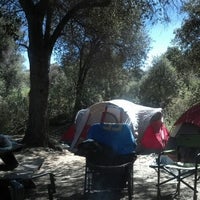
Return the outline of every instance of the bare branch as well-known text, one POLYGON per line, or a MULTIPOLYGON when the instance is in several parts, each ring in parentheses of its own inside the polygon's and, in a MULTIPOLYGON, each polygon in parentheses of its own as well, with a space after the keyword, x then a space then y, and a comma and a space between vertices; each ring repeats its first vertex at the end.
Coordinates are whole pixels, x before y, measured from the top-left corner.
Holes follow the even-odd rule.
POLYGON ((69 20, 74 16, 75 16, 78 11, 81 10, 88 8, 100 7, 104 7, 108 6, 111 2, 111 0, 95 0, 97 1, 91 0, 84 0, 82 1, 76 5, 70 10, 68 12, 63 18, 58 25, 55 30, 49 42, 52 49, 53 47, 53 46, 64 28, 64 27, 69 20))

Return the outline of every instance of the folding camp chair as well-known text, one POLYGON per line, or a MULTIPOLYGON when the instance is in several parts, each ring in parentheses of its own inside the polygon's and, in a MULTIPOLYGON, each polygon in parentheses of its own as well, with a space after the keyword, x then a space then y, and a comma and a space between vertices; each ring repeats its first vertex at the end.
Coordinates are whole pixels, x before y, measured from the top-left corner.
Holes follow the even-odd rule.
POLYGON ((104 124, 101 123, 93 125, 89 130, 88 135, 88 140, 84 141, 80 146, 79 144, 79 149, 83 149, 86 157, 85 177, 84 188, 84 192, 85 196, 92 193, 106 191, 115 194, 116 191, 120 192, 126 189, 130 200, 132 199, 133 189, 133 164, 136 159, 135 148, 136 146, 132 131, 127 124, 104 124))
POLYGON ((200 177, 199 178, 198 172, 200 169, 200 164, 199 166, 200 160, 200 135, 198 134, 181 134, 176 137, 176 149, 174 150, 168 150, 164 151, 158 155, 157 161, 157 165, 151 165, 150 167, 156 168, 157 172, 157 198, 161 200, 161 186, 162 186, 172 181, 176 180, 177 184, 175 193, 173 194, 176 196, 180 196, 181 188, 180 190, 181 183, 192 190, 193 192, 193 200, 197 200, 197 195, 198 191, 197 184, 200 177), (167 173, 169 176, 164 180, 161 176, 163 172, 167 173), (193 183, 189 182, 192 181, 193 183))
POLYGON ((129 200, 133 199, 132 198, 133 192, 133 162, 135 161, 125 163, 120 165, 106 165, 94 164, 86 159, 85 177, 84 188, 84 194, 86 195, 92 192, 98 191, 103 192, 112 192, 110 193, 120 192, 125 189, 127 189, 128 195, 129 200))
POLYGON ((1 197, 5 199, 19 200, 23 200, 25 198, 24 195, 24 191, 27 189, 31 189, 36 187, 35 183, 33 182, 34 180, 48 175, 49 177, 49 184, 47 185, 48 195, 48 199, 51 200, 53 199, 53 195, 56 191, 54 174, 49 172, 39 173, 38 172, 44 161, 44 159, 40 158, 36 158, 32 160, 28 159, 22 163, 18 163, 16 159, 13 154, 9 154, 14 152, 18 149, 14 148, 4 151, 0 151, 0 155, 4 162, 6 161, 5 167, 9 169, 7 170, 3 170, 3 171, 0 177, 0 185, 1 197), (11 165, 11 167, 8 166, 11 165))

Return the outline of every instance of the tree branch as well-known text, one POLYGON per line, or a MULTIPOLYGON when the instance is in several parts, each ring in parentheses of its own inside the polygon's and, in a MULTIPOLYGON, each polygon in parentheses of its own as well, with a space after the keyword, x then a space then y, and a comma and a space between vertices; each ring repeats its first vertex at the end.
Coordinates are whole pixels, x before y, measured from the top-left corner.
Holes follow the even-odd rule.
POLYGON ((68 21, 80 10, 82 10, 88 8, 100 7, 104 7, 108 6, 111 2, 111 0, 95 0, 97 1, 91 0, 82 0, 81 2, 75 5, 72 9, 68 11, 66 15, 65 15, 57 26, 53 34, 50 39, 50 46, 52 49, 57 39, 61 33, 65 26, 68 21))
POLYGON ((33 9, 34 5, 32 1, 30 0, 19 0, 19 2, 21 6, 22 7, 24 12, 25 12, 26 16, 29 16, 30 15, 30 11, 33 9))

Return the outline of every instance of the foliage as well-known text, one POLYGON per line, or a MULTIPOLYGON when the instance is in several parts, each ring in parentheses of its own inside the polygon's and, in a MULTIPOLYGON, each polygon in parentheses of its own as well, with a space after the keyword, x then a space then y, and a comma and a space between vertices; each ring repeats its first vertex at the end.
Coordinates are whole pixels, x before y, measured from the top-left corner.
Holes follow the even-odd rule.
POLYGON ((176 31, 176 35, 174 40, 176 43, 177 47, 169 49, 166 53, 167 58, 173 63, 173 65, 177 70, 180 84, 179 91, 176 96, 166 108, 167 120, 171 127, 176 119, 186 110, 194 104, 200 102, 200 86, 199 71, 200 59, 199 61, 200 45, 199 37, 200 31, 200 11, 199 13, 200 6, 200 2, 196 0, 189 0, 183 7, 183 11, 185 14, 185 18, 183 22, 181 27, 176 31))
POLYGON ((0 125, 1 123, 0 131, 1 133, 12 134, 24 134, 24 133, 26 126, 26 122, 28 115, 27 116, 28 106, 28 100, 27 96, 23 96, 21 91, 19 90, 15 90, 9 95, 4 98, 0 97, 0 110, 1 108, 0 117, 0 125))
MULTIPOLYGON (((91 10, 87 13, 81 13, 80 17, 73 21, 66 27, 67 31, 61 39, 62 45, 60 56, 62 60, 62 65, 65 69, 65 73, 69 80, 73 72, 73 91, 75 103, 75 112, 83 107, 100 100, 105 99, 118 98, 124 96, 123 92, 126 91, 126 96, 129 90, 126 85, 127 79, 132 68, 139 68, 145 59, 148 51, 149 39, 144 30, 142 15, 146 12, 146 10, 142 12, 139 7, 130 9, 129 5, 123 4, 120 2, 111 3, 111 5, 103 10, 98 8, 91 10)), ((57 50, 61 45, 59 43, 57 50)))
POLYGON ((185 18, 183 22, 181 27, 176 31, 175 41, 177 46, 176 48, 168 49, 166 55, 173 65, 177 70, 179 78, 179 82, 181 82, 180 88, 177 97, 173 99, 166 109, 169 124, 173 125, 173 123, 183 112, 194 104, 200 101, 200 83, 199 74, 200 67, 199 69, 200 62, 199 58, 200 48, 199 33, 200 35, 200 11, 199 13, 200 6, 200 2, 196 0, 189 0, 183 7, 183 11, 185 14, 185 18))
POLYGON ((140 92, 139 90, 140 95, 140 99, 142 104, 154 107, 164 107, 171 102, 171 100, 175 97, 178 90, 178 83, 177 74, 175 68, 173 68, 167 58, 163 56, 161 56, 161 57, 154 61, 154 63, 152 67, 142 79, 140 85, 140 92))
POLYGON ((198 77, 197 77, 192 73, 190 74, 188 74, 188 79, 190 82, 189 87, 183 83, 179 90, 179 92, 176 97, 172 99, 172 100, 167 106, 165 109, 165 113, 166 117, 165 119, 169 127, 172 127, 175 122, 180 116, 182 114, 189 108, 193 105, 200 101, 200 81, 198 77))
MULTIPOLYGON (((110 98, 127 97, 132 98, 140 94, 137 85, 139 81, 136 76, 132 77, 134 67, 141 67, 143 60, 148 49, 148 43, 143 43, 142 39, 145 37, 142 25, 148 20, 153 18, 157 19, 161 17, 165 17, 165 9, 169 2, 161 0, 138 1, 130 0, 126 1, 98 0, 91 1, 87 0, 55 0, 51 1, 35 0, 30 1, 26 0, 2 0, 0 3, 1 8, 3 7, 5 12, 10 13, 21 18, 23 25, 25 43, 24 44, 27 48, 30 61, 30 86, 29 101, 23 99, 23 93, 27 96, 28 86, 23 92, 22 85, 17 85, 20 89, 16 91, 17 83, 17 77, 13 76, 12 71, 17 75, 17 71, 9 63, 10 71, 2 70, 2 75, 0 79, 0 83, 5 99, 1 100, 2 109, 11 107, 14 114, 15 106, 24 111, 29 117, 26 135, 26 140, 35 145, 46 145, 48 141, 48 116, 60 115, 64 111, 71 112, 71 108, 76 105, 75 99, 79 99, 80 106, 85 106, 90 103, 110 98), (55 44, 62 35, 66 35, 67 41, 65 46, 61 42, 61 50, 66 49, 63 65, 61 69, 54 67, 50 68, 50 58, 55 44), (5 80, 9 73, 12 75, 12 79, 5 80), (27 101, 29 104, 29 114, 26 110, 27 101), (86 66, 85 71, 81 70, 83 66, 86 66), (24 110, 19 107, 24 105, 24 110), (50 70, 50 80, 48 75, 50 70)), ((160 72, 161 75, 167 75, 167 78, 161 77, 154 76, 151 70, 149 77, 155 77, 159 82, 161 78, 168 84, 154 84, 152 90, 148 90, 149 94, 145 94, 144 101, 153 105, 162 102, 169 104, 177 88, 172 88, 172 83, 176 78, 176 73, 173 74, 174 68, 165 62, 161 62, 157 66, 164 66, 160 72), (159 99, 157 99, 155 88, 160 92, 159 99), (170 87, 175 90, 170 91, 170 87), (167 86, 166 90, 163 86, 167 86)), ((154 82, 147 76, 146 80, 150 85, 154 82)), ((187 84, 186 93, 188 86, 196 85, 196 80, 191 84, 187 84)), ((150 87, 147 83, 145 87, 150 87)), ((11 122, 16 123, 16 119, 11 122)), ((14 117, 10 112, 10 116, 14 117)))
MULTIPOLYGON (((199 57, 200 51, 200 43, 199 39, 200 31, 200 11, 199 13, 200 7, 200 2, 197 0, 190 0, 189 2, 184 5, 183 10, 186 14, 185 20, 184 21, 181 27, 176 31, 176 35, 175 40, 178 45, 182 50, 184 54, 184 59, 188 60, 189 71, 191 71, 191 70, 200 74, 199 71, 200 70, 199 65, 200 61, 199 57)), ((187 68, 184 69, 187 70, 187 68)))
MULTIPOLYGON (((185 110, 198 102, 200 102, 200 80, 198 74, 196 73, 188 67, 186 68, 183 67, 178 73, 178 77, 179 89, 177 92, 177 96, 172 99, 172 100, 167 106, 165 110, 167 123, 172 127, 173 124, 176 120, 185 110)), ((179 69, 181 62, 185 63, 190 62, 182 56, 176 61, 173 59, 178 57, 176 56, 181 54, 178 53, 177 55, 175 54, 171 57, 167 51, 166 54, 168 56, 169 60, 172 59, 172 63, 174 63, 174 67, 178 69, 179 69)), ((170 52, 171 54, 171 49, 170 52)), ((185 65, 188 66, 190 65, 185 65)))
POLYGON ((168 48, 165 54, 166 57, 176 69, 180 76, 182 76, 185 72, 190 71, 190 68, 188 68, 189 64, 189 60, 187 59, 185 59, 184 53, 176 46, 168 48))
MULTIPOLYGON (((67 79, 62 68, 56 65, 52 65, 50 69, 50 75, 49 73, 50 79, 49 101, 49 106, 48 108, 49 118, 52 119, 58 116, 62 116, 62 115, 66 117, 68 115, 66 114, 72 113, 73 109, 73 100, 72 89, 70 86, 70 81, 68 80, 67 79)), ((69 121, 72 119, 68 119, 69 121)))
POLYGON ((0 14, 0 111, 1 109, 0 116, 0 132, 7 133, 11 133, 18 132, 24 130, 25 126, 25 122, 27 119, 27 104, 28 106, 27 97, 27 90, 28 86, 25 81, 26 79, 26 74, 22 70, 22 58, 18 51, 16 43, 15 44, 16 39, 19 39, 20 33, 20 21, 15 18, 9 15, 0 14))

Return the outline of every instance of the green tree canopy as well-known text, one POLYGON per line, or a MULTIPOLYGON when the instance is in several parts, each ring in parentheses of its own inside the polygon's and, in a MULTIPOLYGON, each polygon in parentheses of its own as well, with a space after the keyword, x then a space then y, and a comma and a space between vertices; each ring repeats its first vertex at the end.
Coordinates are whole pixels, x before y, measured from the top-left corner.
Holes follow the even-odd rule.
POLYGON ((181 49, 184 54, 184 59, 188 60, 187 70, 185 67, 185 70, 193 71, 198 73, 199 75, 200 70, 199 66, 200 60, 199 53, 200 55, 200 42, 199 38, 200 32, 200 11, 199 13, 200 7, 200 2, 197 0, 191 0, 183 6, 183 11, 186 15, 186 16, 182 25, 176 32, 176 35, 175 40, 178 45, 181 49))
MULTIPOLYGON (((70 24, 71 20, 76 20, 81 18, 84 19, 91 10, 99 7, 103 9, 106 7, 111 6, 111 12, 115 5, 115 3, 121 6, 121 11, 128 10, 126 9, 134 10, 138 8, 141 12, 140 14, 144 21, 148 19, 152 19, 155 15, 163 17, 166 5, 169 5, 169 1, 157 0, 141 0, 137 1, 133 0, 124 1, 106 0, 73 0, 75 1, 67 0, 22 0, 2 0, 0 3, 0 7, 4 8, 5 12, 9 12, 14 14, 20 16, 24 24, 23 30, 26 30, 24 39, 27 39, 26 45, 27 47, 30 66, 30 84, 29 107, 29 118, 27 126, 27 130, 23 141, 29 145, 38 146, 44 146, 48 145, 48 112, 49 78, 50 60, 54 46, 60 36, 63 34, 66 24, 70 24)), ((109 15, 106 19, 105 23, 109 22, 109 15)))
POLYGON ((161 56, 155 60, 154 61, 152 68, 149 69, 146 74, 141 81, 140 88, 140 99, 142 104, 154 107, 164 107, 168 104, 169 104, 173 97, 177 96, 178 86, 178 82, 176 70, 172 66, 168 59, 167 60, 165 56, 161 56))
POLYGON ((84 99, 89 96, 100 98, 98 99, 94 98, 89 100, 94 102, 106 99, 115 98, 121 96, 126 84, 128 75, 132 68, 137 68, 141 67, 148 51, 149 39, 144 29, 143 19, 141 15, 141 10, 133 8, 131 10, 128 6, 122 7, 119 1, 103 10, 98 8, 99 9, 92 10, 84 17, 71 22, 66 28, 69 31, 61 37, 62 42, 62 46, 59 43, 58 48, 61 46, 62 51, 62 64, 66 69, 66 76, 71 76, 70 70, 74 70, 73 82, 76 86, 74 86, 75 112, 86 105, 86 101, 84 99))
POLYGON ((19 20, 11 15, 2 13, 3 9, 4 8, 0 8, 0 111, 1 109, 0 118, 0 132, 4 132, 9 133, 15 132, 20 127, 20 128, 24 127, 23 124, 27 118, 27 104, 26 100, 23 95, 24 91, 23 90, 25 75, 23 71, 22 61, 22 57, 20 54, 16 41, 20 38, 21 34, 20 29, 20 20, 19 20))

